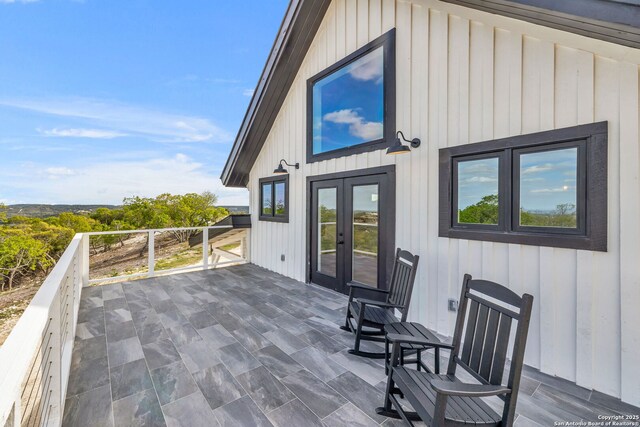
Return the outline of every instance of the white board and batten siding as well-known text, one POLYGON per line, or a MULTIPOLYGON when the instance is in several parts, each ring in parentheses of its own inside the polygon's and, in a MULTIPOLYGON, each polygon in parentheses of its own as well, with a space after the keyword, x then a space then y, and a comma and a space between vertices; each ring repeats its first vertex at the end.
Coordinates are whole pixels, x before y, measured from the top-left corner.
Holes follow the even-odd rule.
POLYGON ((455 317, 447 309, 447 298, 458 298, 463 273, 509 285, 516 292, 534 294, 535 302, 526 355, 526 364, 640 406, 640 248, 639 51, 588 38, 437 1, 334 0, 327 13, 250 175, 252 222, 251 260, 256 264, 298 280, 305 281, 306 232, 306 176, 395 164, 397 177, 396 244, 422 256, 410 317, 444 333, 451 334, 455 317), (608 253, 442 238, 438 237, 438 148, 594 122, 609 121, 608 253), (387 156, 380 151, 306 164, 306 83, 307 79, 395 26, 396 30, 397 70, 397 129, 422 139, 423 145, 406 156, 387 156), (259 197, 258 178, 271 175, 281 157, 300 164, 300 170, 290 170, 290 223, 258 222, 259 197))

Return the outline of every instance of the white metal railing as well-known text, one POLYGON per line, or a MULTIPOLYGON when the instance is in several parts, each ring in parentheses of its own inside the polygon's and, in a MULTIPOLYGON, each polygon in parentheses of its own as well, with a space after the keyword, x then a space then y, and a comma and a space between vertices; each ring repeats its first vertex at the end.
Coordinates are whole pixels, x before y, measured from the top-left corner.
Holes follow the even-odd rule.
MULTIPOLYGON (((234 257, 234 254, 227 252, 223 255, 230 261, 218 261, 221 251, 218 251, 216 245, 212 245, 212 255, 209 254, 209 229, 227 229, 232 230, 234 226, 228 225, 221 225, 219 226, 171 228, 140 230, 126 230, 82 233, 86 242, 83 246, 83 257, 88 261, 90 247, 89 240, 91 236, 112 235, 116 235, 147 234, 147 271, 143 272, 113 277, 109 277, 90 279, 89 262, 87 264, 87 269, 85 272, 86 283, 91 284, 107 281, 122 280, 144 277, 152 277, 159 274, 170 274, 181 272, 200 270, 204 270, 230 264, 235 264, 247 261, 248 245, 247 237, 248 231, 237 237, 235 241, 240 242, 240 255, 234 257), (161 270, 156 272, 155 239, 157 233, 172 232, 184 232, 186 231, 201 231, 203 236, 202 243, 202 260, 200 264, 161 270)), ((231 242, 228 238, 218 244, 226 244, 231 242)))
POLYGON ((0 349, 0 426, 30 426, 51 425, 56 426, 61 424, 68 380, 81 290, 83 283, 81 273, 83 268, 82 247, 82 235, 76 235, 42 285, 0 349))
MULTIPOLYGON (((35 426, 61 426, 68 382, 82 288, 94 282, 115 279, 111 278, 90 280, 90 237, 98 235, 148 233, 149 242, 148 247, 149 272, 116 277, 121 280, 142 276, 150 277, 157 273, 154 268, 155 264, 154 237, 158 232, 199 230, 203 232, 202 251, 202 263, 196 266, 162 270, 163 275, 182 271, 213 268, 223 265, 248 261, 248 230, 239 233, 235 236, 240 243, 240 255, 228 262, 218 262, 215 253, 218 245, 232 243, 234 236, 229 236, 212 245, 215 262, 209 263, 209 229, 224 228, 234 228, 230 226, 203 227, 97 232, 77 234, 49 274, 0 349, 0 427, 35 426)), ((225 257, 234 258, 225 251, 225 257)))

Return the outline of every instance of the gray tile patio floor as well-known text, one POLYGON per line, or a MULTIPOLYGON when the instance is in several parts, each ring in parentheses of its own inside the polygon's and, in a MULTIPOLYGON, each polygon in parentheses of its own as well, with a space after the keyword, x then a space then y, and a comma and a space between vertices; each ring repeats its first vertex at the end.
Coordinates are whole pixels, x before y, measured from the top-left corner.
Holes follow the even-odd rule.
MULTIPOLYGON (((63 424, 67 426, 127 426, 131 425, 208 426, 394 426, 402 423, 376 415, 374 409, 381 404, 386 383, 382 362, 353 356, 346 352, 352 343, 351 334, 337 329, 343 320, 346 297, 313 285, 306 285, 252 265, 244 265, 83 289, 63 424)), ((598 415, 640 412, 611 398, 527 369, 523 379, 516 426, 553 425, 554 421, 595 420, 598 415)))

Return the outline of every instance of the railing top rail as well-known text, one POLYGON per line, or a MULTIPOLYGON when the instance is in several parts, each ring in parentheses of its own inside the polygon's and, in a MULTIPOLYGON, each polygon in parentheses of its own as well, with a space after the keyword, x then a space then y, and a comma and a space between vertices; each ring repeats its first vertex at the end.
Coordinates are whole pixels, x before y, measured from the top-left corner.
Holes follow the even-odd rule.
MULTIPOLYGON (((41 339, 49 320, 49 312, 58 291, 81 245, 82 235, 77 233, 39 289, 0 349, 0 390, 9 392, 11 388, 20 386, 30 365, 31 359, 41 339)), ((0 400, 0 414, 4 413, 4 405, 14 403, 0 400)))
POLYGON ((231 225, 214 225, 210 226, 190 227, 161 228, 159 229, 148 229, 126 230, 120 230, 97 232, 92 232, 82 233, 89 236, 104 235, 126 234, 139 233, 159 232, 178 231, 200 230, 209 229, 230 229, 235 228, 231 225))

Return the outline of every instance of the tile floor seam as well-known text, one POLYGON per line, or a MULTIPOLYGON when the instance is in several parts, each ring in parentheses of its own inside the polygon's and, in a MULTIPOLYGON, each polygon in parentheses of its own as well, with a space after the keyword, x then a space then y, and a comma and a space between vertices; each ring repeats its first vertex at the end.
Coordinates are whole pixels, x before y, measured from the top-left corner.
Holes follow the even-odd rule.
MULTIPOLYGON (((311 375, 312 375, 322 382, 328 387, 346 400, 346 404, 345 402, 341 407, 350 403, 351 403, 359 410, 365 415, 369 418, 375 423, 379 425, 386 421, 389 417, 385 417, 385 420, 379 423, 377 422, 372 418, 365 412, 354 403, 341 393, 333 387, 316 376, 311 372, 309 371, 311 375)), ((332 380, 338 377, 343 374, 339 374, 341 375, 338 375, 334 378, 332 380)), ((348 369, 347 372, 351 372, 348 369)), ((375 388, 377 387, 373 386, 371 386, 375 388)), ((339 407, 336 411, 340 409, 339 407)))
MULTIPOLYGON (((297 399, 308 409, 320 420, 324 419, 312 410, 297 394, 294 390, 289 387, 284 383, 282 383, 295 397, 297 399)), ((343 397, 346 401, 346 403, 343 403, 340 407, 344 406, 345 404, 349 403, 349 400, 336 391, 336 393, 343 397)), ((307 370, 308 373, 312 375, 317 379, 322 382, 319 378, 315 377, 315 375, 309 371, 307 370)), ((332 388, 323 382, 325 385, 333 390, 333 388, 332 388)), ((294 400, 296 399, 292 399, 290 402, 294 400)), ((306 370, 306 368, 303 369, 306 370)), ((293 375, 295 374, 290 374, 293 375)), ((285 377, 286 378, 289 376, 285 377)))
MULTIPOLYGON (((264 414, 267 416, 268 419, 268 414, 270 414, 275 411, 292 402, 296 400, 300 400, 301 403, 306 407, 304 404, 294 392, 293 394, 293 398, 279 406, 270 410, 264 414)), ((318 416, 314 413, 314 415, 318 416)), ((311 411, 312 412, 313 414, 313 411, 311 411)))
MULTIPOLYGON (((160 403, 160 399, 158 393, 155 383, 151 374, 151 370, 148 364, 147 358, 143 348, 143 357, 148 374, 151 381, 152 387, 156 397, 158 404, 160 408, 166 425, 166 417, 164 412, 160 403)), ((141 344, 139 333, 135 322, 134 321, 134 330, 136 331, 136 335, 141 344)), ((128 305, 128 301, 125 292, 125 301, 127 301, 127 307, 128 305)), ((114 414, 114 424, 115 422, 115 412, 114 414)), ((112 398, 112 407, 114 402, 112 398)))
MULTIPOLYGON (((229 372, 234 379, 243 390, 244 391, 246 396, 251 400, 259 411, 268 419, 267 415, 257 403, 250 394, 236 377, 235 375, 229 371, 229 372)), ((245 396, 244 395, 233 401, 220 406, 219 408, 215 408, 217 409, 221 408, 238 400, 243 398, 245 396)), ((257 369, 260 367, 257 367, 253 369, 257 369)), ((224 365, 223 361, 221 363, 224 365)), ((225 369, 227 369, 225 364, 225 369)), ((215 412, 214 410, 214 414, 215 416, 215 412)), ((261 366, 263 366, 262 363, 261 366)))
MULTIPOLYGON (((113 388, 111 382, 111 367, 109 353, 108 348, 109 350, 109 345, 106 328, 106 310, 104 307, 104 289, 102 289, 103 313, 103 320, 105 328, 105 341, 107 361, 107 371, 109 383, 109 387, 111 403, 111 415, 112 425, 115 427, 115 414, 113 402, 113 388)), ((128 308, 128 302, 127 305, 128 308)))

